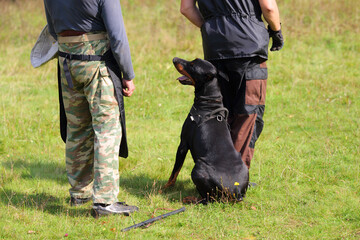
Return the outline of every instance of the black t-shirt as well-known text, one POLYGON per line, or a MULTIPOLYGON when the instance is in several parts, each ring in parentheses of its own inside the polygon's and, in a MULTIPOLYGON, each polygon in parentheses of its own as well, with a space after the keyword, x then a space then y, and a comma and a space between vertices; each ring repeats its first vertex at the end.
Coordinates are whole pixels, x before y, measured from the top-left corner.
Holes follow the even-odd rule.
POLYGON ((201 26, 201 30, 203 42, 204 58, 208 60, 253 57, 259 57, 265 59, 268 57, 268 50, 269 36, 267 30, 261 17, 262 13, 258 0, 240 0, 236 1, 232 0, 197 0, 199 9, 206 22, 201 26))

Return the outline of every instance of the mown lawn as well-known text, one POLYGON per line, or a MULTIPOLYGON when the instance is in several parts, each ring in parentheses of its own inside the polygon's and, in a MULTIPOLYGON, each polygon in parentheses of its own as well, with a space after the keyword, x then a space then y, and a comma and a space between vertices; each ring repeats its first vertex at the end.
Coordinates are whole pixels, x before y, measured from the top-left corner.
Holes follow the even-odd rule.
POLYGON ((176 56, 190 60, 202 56, 200 32, 179 14, 179 1, 121 0, 136 76, 136 93, 125 101, 130 153, 129 158, 120 160, 121 188, 119 200, 140 206, 140 211, 130 217, 118 216, 94 219, 90 216, 91 203, 81 207, 70 207, 64 157, 64 146, 59 135, 58 109, 56 79, 56 60, 38 69, 31 68, 29 58, 31 49, 45 23, 42 0, 0 0, 0 154, 0 239, 267 239, 360 239, 360 90, 360 34, 360 9, 357 0, 294 0, 278 0, 286 43, 282 51, 270 54, 268 63, 269 71, 264 130, 256 146, 255 156, 250 171, 251 180, 259 185, 249 190, 245 200, 237 204, 216 203, 208 205, 182 205, 183 196, 198 195, 189 175, 194 164, 189 154, 174 188, 161 194, 157 191, 167 180, 172 170, 182 124, 193 102, 193 88, 179 85, 175 80, 179 75, 170 62, 176 56), (136 229, 122 234, 121 229, 184 206, 186 211, 158 222, 145 229, 136 229))

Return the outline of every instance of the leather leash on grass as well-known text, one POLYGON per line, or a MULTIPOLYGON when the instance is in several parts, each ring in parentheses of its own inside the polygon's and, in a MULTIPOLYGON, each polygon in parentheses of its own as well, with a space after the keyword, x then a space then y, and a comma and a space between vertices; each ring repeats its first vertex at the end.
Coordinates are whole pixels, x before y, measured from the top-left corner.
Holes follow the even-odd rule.
POLYGON ((130 230, 136 228, 148 225, 149 224, 156 221, 167 217, 178 213, 183 212, 185 211, 185 207, 183 207, 181 208, 168 213, 164 214, 161 215, 147 220, 123 229, 122 228, 121 232, 125 232, 130 230))

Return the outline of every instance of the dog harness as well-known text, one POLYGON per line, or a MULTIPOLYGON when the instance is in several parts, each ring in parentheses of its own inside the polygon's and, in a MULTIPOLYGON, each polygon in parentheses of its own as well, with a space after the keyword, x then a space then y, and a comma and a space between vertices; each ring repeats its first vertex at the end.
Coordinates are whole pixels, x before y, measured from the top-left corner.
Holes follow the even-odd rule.
POLYGON ((191 120, 192 121, 193 121, 199 126, 208 121, 215 118, 220 122, 224 121, 227 123, 228 114, 228 110, 220 104, 222 100, 212 98, 200 97, 196 97, 195 100, 196 104, 193 105, 190 111, 189 116, 191 120), (207 103, 211 102, 216 104, 220 106, 214 110, 210 111, 206 110, 206 105, 200 104, 205 102, 207 103), (204 106, 199 106, 197 105, 203 105, 204 106), (196 105, 198 106, 196 107, 194 106, 196 105))

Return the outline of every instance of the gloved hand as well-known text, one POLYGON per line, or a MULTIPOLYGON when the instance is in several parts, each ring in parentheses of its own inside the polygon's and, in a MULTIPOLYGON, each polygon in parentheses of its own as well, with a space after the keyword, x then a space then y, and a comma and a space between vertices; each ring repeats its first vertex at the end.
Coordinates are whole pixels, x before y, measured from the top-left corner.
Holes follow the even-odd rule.
POLYGON ((283 36, 281 30, 281 29, 278 31, 274 31, 268 26, 269 37, 273 38, 272 39, 272 48, 271 46, 270 51, 279 51, 284 45, 284 41, 283 36))

